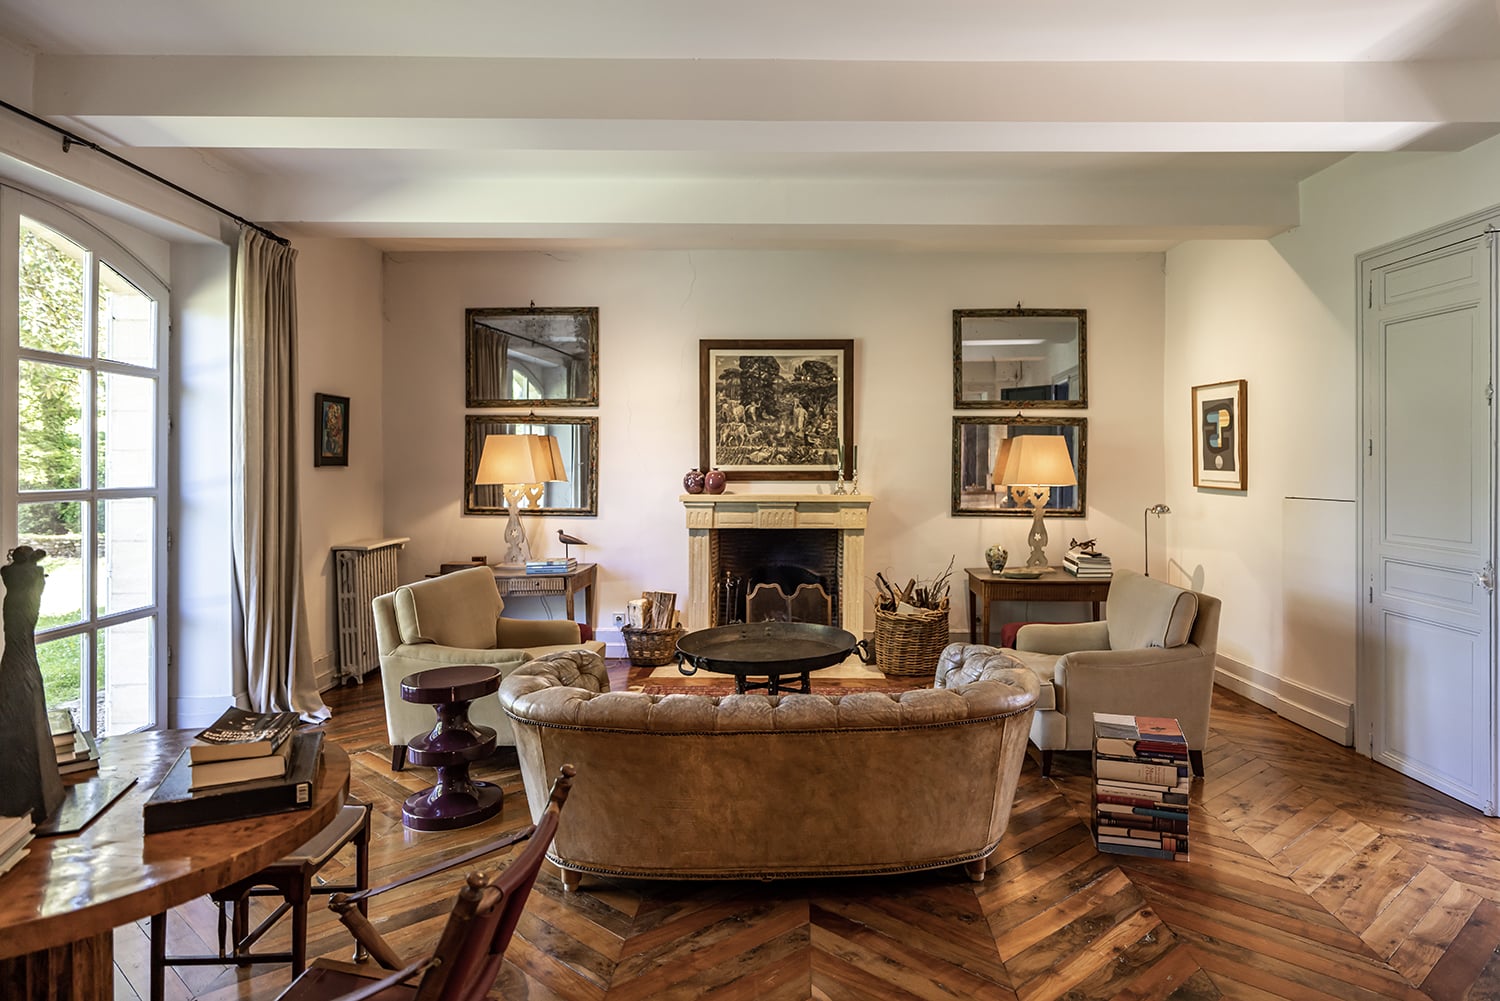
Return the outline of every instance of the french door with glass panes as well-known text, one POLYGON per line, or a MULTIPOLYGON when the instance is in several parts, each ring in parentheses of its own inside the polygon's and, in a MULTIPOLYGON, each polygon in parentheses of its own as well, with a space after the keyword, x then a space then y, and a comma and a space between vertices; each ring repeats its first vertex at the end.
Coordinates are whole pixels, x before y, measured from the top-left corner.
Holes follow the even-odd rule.
POLYGON ((142 263, 111 239, 67 210, 11 189, 0 189, 0 290, 0 356, 5 360, 0 405, 17 415, 16 434, 3 472, 6 501, 1 527, 8 544, 45 549, 46 580, 36 630, 37 654, 49 708, 70 708, 79 727, 105 736, 152 726, 158 721, 165 668, 166 438, 166 288, 142 263))

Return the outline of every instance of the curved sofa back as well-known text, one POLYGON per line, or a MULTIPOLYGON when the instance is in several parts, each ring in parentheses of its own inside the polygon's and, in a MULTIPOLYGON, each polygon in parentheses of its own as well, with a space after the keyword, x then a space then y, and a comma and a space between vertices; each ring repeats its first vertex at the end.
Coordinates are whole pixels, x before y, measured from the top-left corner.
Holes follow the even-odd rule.
POLYGON ((565 762, 579 767, 565 820, 554 844, 553 862, 578 871, 646 877, 807 876, 929 868, 985 858, 1005 834, 1039 686, 1033 673, 1013 661, 974 673, 951 687, 888 693, 701 696, 609 692, 584 670, 563 681, 552 663, 542 659, 523 666, 503 682, 499 700, 512 721, 529 802, 544 805, 548 778, 565 762))

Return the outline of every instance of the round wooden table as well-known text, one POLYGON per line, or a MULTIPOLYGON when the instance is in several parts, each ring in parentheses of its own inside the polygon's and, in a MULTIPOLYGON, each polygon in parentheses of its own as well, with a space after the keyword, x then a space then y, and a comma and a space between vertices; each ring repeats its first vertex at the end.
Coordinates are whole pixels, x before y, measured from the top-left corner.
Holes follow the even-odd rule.
POLYGON ((171 730, 128 734, 100 740, 100 777, 137 777, 137 782, 79 833, 32 840, 29 855, 0 878, 0 982, 24 997, 53 996, 81 999, 113 998, 112 935, 116 927, 156 914, 250 875, 301 845, 329 823, 343 805, 349 782, 349 757, 339 746, 325 739, 310 809, 145 835, 142 828, 142 806, 197 730, 171 730))

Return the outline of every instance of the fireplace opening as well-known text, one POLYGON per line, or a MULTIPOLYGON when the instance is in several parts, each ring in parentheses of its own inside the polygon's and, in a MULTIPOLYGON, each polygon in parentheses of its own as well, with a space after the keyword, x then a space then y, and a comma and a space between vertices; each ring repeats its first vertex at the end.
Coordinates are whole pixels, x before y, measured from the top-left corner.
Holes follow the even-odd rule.
POLYGON ((711 572, 715 590, 711 606, 714 626, 769 619, 839 625, 840 532, 822 529, 722 529, 714 532, 711 547, 711 572))

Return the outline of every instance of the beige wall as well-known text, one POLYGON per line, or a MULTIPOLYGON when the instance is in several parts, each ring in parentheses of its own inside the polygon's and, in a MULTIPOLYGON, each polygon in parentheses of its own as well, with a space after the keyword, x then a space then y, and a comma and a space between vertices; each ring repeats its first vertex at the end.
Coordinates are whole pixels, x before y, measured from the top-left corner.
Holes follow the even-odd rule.
MULTIPOLYGON (((1088 308, 1090 372, 1088 518, 1051 521, 1052 559, 1059 562, 1070 537, 1094 537, 1125 566, 1141 565, 1140 512, 1159 498, 1163 476, 1161 389, 1163 290, 1160 255, 964 255, 834 252, 585 252, 541 253, 404 253, 387 255, 385 266, 385 458, 393 474, 385 482, 385 532, 413 538, 402 560, 403 578, 415 580, 444 561, 480 553, 499 559, 503 519, 460 515, 463 480, 463 310, 473 306, 599 306, 601 320, 600 497, 598 518, 523 518, 536 555, 562 555, 554 534, 559 527, 591 543, 574 554, 600 564, 602 619, 645 589, 687 590, 687 557, 681 479, 698 458, 698 340, 712 338, 852 338, 855 342, 856 431, 862 492, 874 495, 867 541, 866 575, 932 577, 955 558, 957 607, 963 607, 962 567, 982 565, 984 548, 995 541, 1024 552, 1026 520, 949 516, 952 422, 951 310, 1022 305, 1088 308)), ((562 614, 557 600, 547 609, 517 610, 522 614, 562 614)), ((774 485, 731 485, 731 490, 774 489, 774 485)), ((956 606, 953 628, 966 627, 956 606)))
POLYGON ((1222 681, 1335 740, 1351 737, 1356 668, 1359 453, 1356 256, 1500 202, 1500 138, 1461 153, 1352 156, 1303 183, 1302 226, 1269 242, 1199 242, 1182 245, 1167 253, 1165 397, 1166 497, 1175 512, 1164 521, 1173 579, 1199 585, 1225 599, 1221 633, 1222 681), (1189 405, 1191 385, 1236 378, 1248 379, 1249 490, 1241 495, 1191 487, 1189 405))
POLYGON ((312 657, 320 679, 326 681, 336 664, 337 643, 333 607, 333 570, 330 545, 382 536, 385 459, 383 439, 381 276, 381 254, 361 241, 300 239, 293 242, 297 251, 299 424, 303 431, 299 445, 302 554, 312 657), (313 398, 319 392, 350 397, 349 464, 343 467, 313 467, 313 398))

